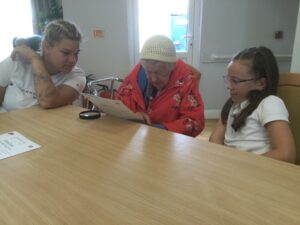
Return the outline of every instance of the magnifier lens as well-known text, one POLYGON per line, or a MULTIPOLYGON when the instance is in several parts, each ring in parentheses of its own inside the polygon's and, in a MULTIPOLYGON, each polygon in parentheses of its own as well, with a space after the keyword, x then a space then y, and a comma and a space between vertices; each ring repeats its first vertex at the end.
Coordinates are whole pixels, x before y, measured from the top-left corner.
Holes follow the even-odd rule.
POLYGON ((101 115, 102 114, 98 111, 87 110, 89 111, 84 111, 79 113, 79 117, 82 119, 95 119, 100 117, 101 115))

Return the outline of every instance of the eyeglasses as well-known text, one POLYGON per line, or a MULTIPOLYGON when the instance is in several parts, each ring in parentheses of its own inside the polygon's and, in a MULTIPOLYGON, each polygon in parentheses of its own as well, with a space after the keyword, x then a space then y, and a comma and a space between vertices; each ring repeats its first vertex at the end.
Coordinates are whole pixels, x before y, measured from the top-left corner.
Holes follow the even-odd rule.
POLYGON ((223 75, 223 77, 225 84, 230 85, 228 84, 239 85, 241 83, 247 82, 248 81, 257 80, 257 78, 242 79, 234 78, 228 75, 223 75))

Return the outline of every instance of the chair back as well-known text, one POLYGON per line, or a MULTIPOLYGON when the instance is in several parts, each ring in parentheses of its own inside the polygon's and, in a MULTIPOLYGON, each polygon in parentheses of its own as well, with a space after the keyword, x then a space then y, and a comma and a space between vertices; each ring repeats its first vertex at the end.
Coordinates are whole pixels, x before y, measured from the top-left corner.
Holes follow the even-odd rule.
POLYGON ((24 44, 31 48, 35 51, 39 51, 41 48, 41 46, 42 36, 38 35, 32 35, 32 36, 25 38, 16 38, 18 37, 13 38, 13 48, 20 44, 24 44))
POLYGON ((284 102, 289 112, 289 117, 291 129, 294 136, 294 138, 296 145, 296 164, 300 165, 300 115, 299 111, 300 101, 300 73, 292 73, 286 72, 288 73, 281 73, 279 77, 278 93, 277 94, 284 102))

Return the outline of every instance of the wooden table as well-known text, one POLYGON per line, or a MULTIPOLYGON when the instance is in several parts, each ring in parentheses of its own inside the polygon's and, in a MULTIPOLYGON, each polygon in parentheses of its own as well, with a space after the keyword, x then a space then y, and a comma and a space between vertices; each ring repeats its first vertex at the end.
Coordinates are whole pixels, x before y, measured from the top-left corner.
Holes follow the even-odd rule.
POLYGON ((80 120, 77 115, 83 108, 68 106, 56 109, 44 110, 38 107, 0 114, 0 132, 17 131, 42 146, 35 150, 5 159, 0 160, 0 224, 26 224, 51 225, 82 224, 86 225, 97 224, 111 225, 150 224, 182 225, 189 224, 222 225, 287 225, 300 224, 300 167, 279 161, 234 150, 193 138, 144 125, 107 116, 96 120, 80 120))

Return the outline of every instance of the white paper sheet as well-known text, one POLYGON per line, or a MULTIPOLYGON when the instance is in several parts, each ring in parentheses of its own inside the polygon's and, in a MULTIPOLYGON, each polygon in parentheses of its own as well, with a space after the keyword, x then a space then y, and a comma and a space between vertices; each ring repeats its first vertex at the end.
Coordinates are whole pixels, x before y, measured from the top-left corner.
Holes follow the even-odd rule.
POLYGON ((88 94, 84 93, 81 94, 90 101, 101 111, 107 114, 109 114, 120 118, 142 122, 144 122, 144 120, 142 116, 133 112, 125 105, 119 100, 115 100, 101 97, 88 94))
POLYGON ((9 157, 38 148, 41 146, 37 144, 28 139, 19 133, 15 131, 11 132, 5 133, 0 135, 0 159, 3 159, 9 157))

